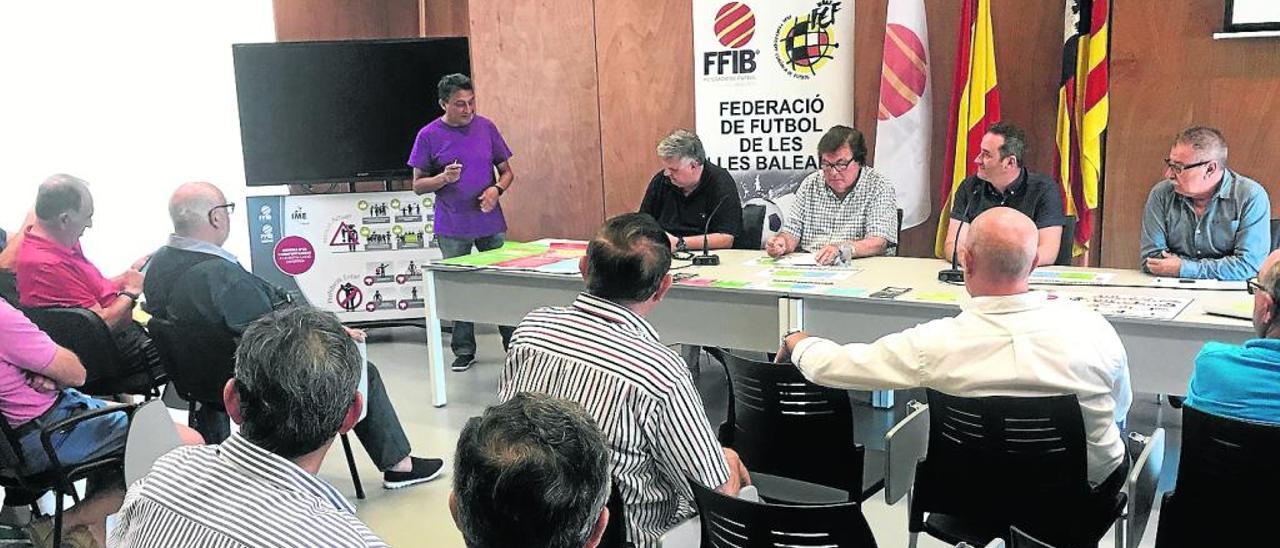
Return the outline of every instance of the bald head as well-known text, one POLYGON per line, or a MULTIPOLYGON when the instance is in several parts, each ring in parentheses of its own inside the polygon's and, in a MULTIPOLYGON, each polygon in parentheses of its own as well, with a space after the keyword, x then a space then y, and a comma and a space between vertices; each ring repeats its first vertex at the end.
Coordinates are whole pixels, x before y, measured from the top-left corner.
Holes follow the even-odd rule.
POLYGON ((962 250, 965 255, 966 277, 967 281, 999 285, 1024 285, 1036 261, 1037 255, 1038 234, 1036 227, 1029 217, 1014 209, 1006 207, 994 207, 977 216, 973 222, 962 250))
POLYGON ((1280 336, 1280 327, 1276 327, 1277 321, 1276 300, 1280 290, 1277 286, 1280 281, 1280 250, 1272 252, 1266 259, 1260 268, 1258 276, 1258 283, 1264 291, 1255 291, 1254 300, 1253 322, 1259 337, 1269 338, 1280 336))
POLYGON ((225 197, 219 188, 208 182, 190 182, 182 185, 173 193, 169 203, 169 212, 176 234, 191 237, 209 225, 208 213, 214 208, 225 203, 225 197))
POLYGON ((56 220, 62 213, 75 213, 80 212, 90 198, 86 182, 79 178, 68 174, 56 174, 47 178, 39 187, 36 201, 35 210, 38 219, 48 222, 56 220))

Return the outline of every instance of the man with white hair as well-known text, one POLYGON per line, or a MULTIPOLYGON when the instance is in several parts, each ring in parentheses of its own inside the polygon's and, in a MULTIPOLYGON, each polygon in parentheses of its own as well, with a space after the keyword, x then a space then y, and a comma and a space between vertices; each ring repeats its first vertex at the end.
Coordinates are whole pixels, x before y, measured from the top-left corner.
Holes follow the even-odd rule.
POLYGON ((708 162, 702 142, 694 133, 679 128, 657 144, 657 153, 664 167, 650 181, 639 210, 655 218, 665 231, 674 251, 703 250, 703 236, 706 232, 706 249, 730 249, 742 230, 742 207, 736 182, 726 169, 708 162))
POLYGON ((842 345, 798 331, 785 337, 778 361, 790 358, 811 382, 831 387, 866 390, 927 387, 958 397, 1077 395, 1084 422, 1088 478, 1103 498, 1119 491, 1128 468, 1119 423, 1124 421, 1132 400, 1126 352, 1114 328, 1098 313, 1064 299, 1052 300, 1042 291, 1029 291, 1028 279, 1036 263, 1038 237, 1036 225, 1026 216, 1013 208, 995 207, 977 216, 960 248, 966 288, 972 299, 963 305, 959 316, 931 321, 868 343, 842 345))
MULTIPOLYGON (((291 300, 286 291, 244 269, 233 255, 222 247, 229 235, 233 206, 217 187, 207 182, 192 182, 181 185, 171 197, 169 209, 175 232, 170 237, 168 244, 153 254, 144 287, 147 300, 144 308, 149 313, 195 329, 219 330, 232 337, 240 337, 251 323, 274 310, 290 306, 291 300)), ((410 445, 375 366, 368 363, 367 415, 353 429, 372 460, 384 474, 383 487, 393 489, 425 482, 437 478, 444 463, 439 459, 411 457, 410 445)), ((230 434, 227 414, 223 409, 200 406, 196 415, 196 427, 212 442, 220 442, 230 434)), ((363 340, 363 331, 347 330, 356 340, 363 340)))
POLYGON ((1159 276, 1232 280, 1245 280, 1256 275, 1270 248, 1270 201, 1262 185, 1227 168, 1228 146, 1221 132, 1213 128, 1197 126, 1186 129, 1176 137, 1165 164, 1164 178, 1151 189, 1144 211, 1140 251, 1143 270, 1159 276))

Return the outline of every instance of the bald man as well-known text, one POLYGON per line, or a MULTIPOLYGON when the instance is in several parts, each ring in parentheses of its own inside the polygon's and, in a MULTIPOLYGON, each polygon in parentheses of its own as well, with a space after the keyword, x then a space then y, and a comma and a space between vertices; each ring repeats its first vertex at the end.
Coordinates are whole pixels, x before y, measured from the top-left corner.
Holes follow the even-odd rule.
MULTIPOLYGON (((244 269, 235 256, 221 247, 229 237, 233 205, 216 186, 204 181, 182 184, 171 197, 169 211, 174 228, 168 244, 153 254, 143 288, 147 298, 145 310, 149 313, 195 329, 215 329, 238 338, 251 323, 275 309, 290 305, 291 300, 286 291, 244 269)), ((384 474, 383 487, 393 489, 430 481, 440 475, 443 463, 440 459, 412 457, 410 445, 375 366, 371 362, 368 366, 368 414, 353 430, 373 461, 384 474)), ((196 412, 196 428, 211 442, 220 442, 229 435, 228 417, 222 409, 202 407, 196 412)), ((350 331, 353 337, 363 341, 364 332, 350 331)))
POLYGON ((1037 228, 1030 219, 1013 208, 993 208, 977 216, 971 227, 971 237, 961 242, 966 288, 972 298, 963 304, 959 316, 931 321, 867 344, 840 344, 800 332, 786 336, 778 359, 791 359, 811 382, 836 388, 870 390, 926 387, 959 397, 1077 395, 1084 420, 1089 481, 1102 493, 1114 494, 1121 486, 1128 467, 1120 427, 1132 401, 1126 352, 1116 332, 1103 316, 1064 299, 1050 300, 1044 292, 1029 290, 1028 279, 1037 259, 1037 228))
POLYGON ((1280 299, 1280 251, 1274 251, 1266 258, 1261 268, 1259 277, 1248 280, 1248 291, 1254 298, 1253 323, 1257 337, 1239 345, 1211 341, 1206 343, 1195 360, 1195 367, 1189 385, 1185 405, 1215 415, 1243 420, 1280 425, 1280 308, 1280 299))

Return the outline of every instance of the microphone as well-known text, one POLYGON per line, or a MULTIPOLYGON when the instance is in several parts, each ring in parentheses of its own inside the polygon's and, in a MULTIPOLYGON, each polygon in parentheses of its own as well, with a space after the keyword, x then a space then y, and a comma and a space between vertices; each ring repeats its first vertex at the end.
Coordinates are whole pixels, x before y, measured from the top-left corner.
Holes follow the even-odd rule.
MULTIPOLYGON (((714 266, 720 264, 720 258, 716 255, 709 254, 708 244, 710 224, 718 210, 732 194, 728 194, 722 197, 713 209, 707 220, 704 228, 703 251, 703 255, 693 257, 692 264, 696 266, 714 266)), ((735 188, 732 192, 736 192, 735 188)))
MULTIPOLYGON (((964 283, 964 274, 962 269, 958 268, 958 243, 963 227, 966 222, 962 220, 957 229, 956 235, 953 244, 953 252, 951 258, 951 268, 939 271, 937 280, 948 283, 964 283)), ((966 207, 964 217, 968 219, 974 203, 981 188, 977 183, 978 179, 975 176, 974 183, 974 190, 966 207)))

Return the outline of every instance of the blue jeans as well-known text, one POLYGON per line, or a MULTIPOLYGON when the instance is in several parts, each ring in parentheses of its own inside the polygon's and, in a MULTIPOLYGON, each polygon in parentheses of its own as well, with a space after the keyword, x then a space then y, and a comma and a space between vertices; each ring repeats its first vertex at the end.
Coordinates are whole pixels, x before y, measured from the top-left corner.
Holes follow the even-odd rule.
MULTIPOLYGON (((52 436, 51 441, 59 461, 63 466, 84 462, 95 456, 104 454, 123 447, 125 442, 129 423, 125 413, 119 412, 105 415, 80 423, 70 430, 52 436)), ((54 406, 39 417, 31 420, 42 426, 53 424, 85 411, 108 407, 108 402, 89 397, 74 389, 64 389, 61 396, 54 406)), ((48 469, 51 463, 41 441, 41 431, 37 429, 26 433, 20 440, 23 457, 29 471, 34 473, 48 469)))
MULTIPOLYGON (((463 238, 456 238, 440 235, 436 236, 444 259, 471 254, 473 246, 481 252, 500 248, 505 243, 505 233, 498 233, 493 235, 473 239, 463 238)), ((454 356, 474 356, 476 352, 476 344, 474 334, 474 325, 470 322, 454 321, 450 345, 454 356)), ((504 349, 507 349, 514 328, 506 326, 499 326, 499 330, 502 336, 504 349)))

